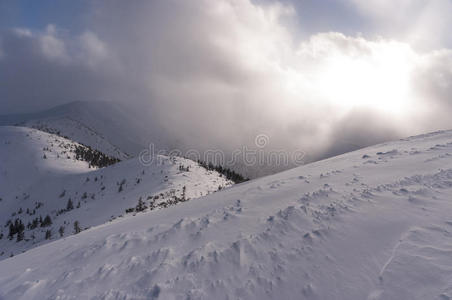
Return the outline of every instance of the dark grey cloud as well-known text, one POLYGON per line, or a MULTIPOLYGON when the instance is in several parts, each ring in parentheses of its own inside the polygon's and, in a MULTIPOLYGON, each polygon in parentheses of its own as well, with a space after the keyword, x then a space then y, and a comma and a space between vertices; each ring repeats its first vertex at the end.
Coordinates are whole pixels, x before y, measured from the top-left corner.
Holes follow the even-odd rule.
POLYGON ((324 150, 317 154, 320 156, 313 157, 315 160, 330 157, 351 151, 360 148, 364 145, 372 145, 384 142, 389 140, 396 139, 402 135, 397 125, 392 123, 392 120, 387 120, 384 116, 378 115, 371 111, 361 110, 356 110, 350 112, 339 121, 335 125, 329 136, 330 143, 326 143, 324 150))
POLYGON ((108 72, 103 72, 90 64, 91 55, 95 54, 83 51, 96 51, 85 47, 90 45, 84 45, 83 38, 79 41, 73 41, 71 37, 67 40, 59 38, 56 33, 52 32, 53 27, 49 27, 49 32, 35 34, 23 29, 17 29, 3 32, 1 36, 0 79, 2 83, 0 90, 0 96, 2 100, 0 106, 2 113, 11 113, 33 111, 75 100, 103 99, 103 90, 115 80, 108 72), (78 44, 72 48, 71 43, 78 44))

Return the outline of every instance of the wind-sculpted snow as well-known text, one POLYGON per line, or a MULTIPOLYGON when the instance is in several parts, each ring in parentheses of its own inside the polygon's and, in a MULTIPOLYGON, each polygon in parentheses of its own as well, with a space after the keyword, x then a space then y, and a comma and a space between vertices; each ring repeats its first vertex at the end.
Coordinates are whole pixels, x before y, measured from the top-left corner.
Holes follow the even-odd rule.
POLYGON ((137 214, 135 218, 124 218, 42 246, 0 262, 0 298, 9 299, 379 299, 452 299, 452 167, 452 132, 439 132, 376 146, 235 186, 211 195, 166 209, 137 214))

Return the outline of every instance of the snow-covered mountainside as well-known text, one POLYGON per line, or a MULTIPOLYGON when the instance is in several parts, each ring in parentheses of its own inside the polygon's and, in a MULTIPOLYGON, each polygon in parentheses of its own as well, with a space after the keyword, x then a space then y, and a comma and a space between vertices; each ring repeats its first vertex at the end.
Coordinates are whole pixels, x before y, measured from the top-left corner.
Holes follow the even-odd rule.
POLYGON ((23 126, 36 129, 68 138, 73 141, 89 146, 103 153, 121 160, 129 158, 129 155, 123 152, 117 147, 113 145, 101 134, 90 128, 79 121, 75 120, 70 117, 58 117, 54 118, 50 118, 26 121, 23 126))
POLYGON ((62 175, 71 174, 79 174, 91 171, 88 161, 77 160, 75 151, 76 147, 81 145, 61 137, 49 134, 33 129, 18 127, 0 126, 0 157, 1 195, 2 199, 15 193, 23 193, 33 185, 38 185, 42 179, 53 178, 57 178, 62 175))
MULTIPOLYGON (((367 148, 232 187, 220 192, 163 210, 156 210, 117 220, 64 238, 0 262, 0 299, 379 299, 452 299, 452 131, 433 133, 367 148)), ((88 186, 98 187, 93 178, 96 173, 90 173, 88 186)))
POLYGON ((131 156, 136 156, 140 151, 149 147, 149 143, 160 144, 153 133, 153 129, 145 125, 140 121, 144 117, 136 117, 137 112, 133 111, 127 106, 112 102, 92 101, 77 101, 58 106, 48 110, 36 113, 27 114, 7 115, 0 116, 0 125, 17 125, 36 128, 55 133, 98 150, 104 153, 121 159, 125 153, 131 156))
POLYGON ((73 234, 74 232, 105 223, 119 217, 128 217, 143 211, 155 210, 202 196, 233 184, 216 172, 207 170, 191 160, 175 157, 158 156, 150 165, 145 166, 137 159, 129 159, 104 168, 98 168, 99 163, 92 158, 100 158, 100 164, 109 165, 109 160, 116 161, 70 140, 34 129, 19 127, 0 126, 0 260, 50 241, 73 234))

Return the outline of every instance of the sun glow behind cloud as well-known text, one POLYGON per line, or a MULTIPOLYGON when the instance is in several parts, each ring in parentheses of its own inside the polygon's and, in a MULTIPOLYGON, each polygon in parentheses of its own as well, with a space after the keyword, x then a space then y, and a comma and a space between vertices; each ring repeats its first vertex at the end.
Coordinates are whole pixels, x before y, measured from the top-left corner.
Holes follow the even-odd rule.
POLYGON ((291 105, 295 106, 299 103, 306 103, 300 97, 315 99, 318 105, 328 106, 335 109, 335 117, 345 115, 354 110, 367 110, 397 119, 402 119, 413 114, 416 110, 415 103, 417 99, 415 83, 413 79, 413 74, 421 60, 421 56, 414 51, 408 44, 399 42, 380 39, 373 41, 366 40, 360 37, 348 37, 339 33, 326 33, 312 36, 309 41, 301 43, 298 49, 294 65, 298 68, 291 68, 286 73, 286 79, 285 89, 292 99, 291 105))
POLYGON ((411 73, 415 69, 411 58, 415 55, 407 45, 394 42, 381 42, 379 43, 370 43, 370 53, 361 55, 350 55, 338 54, 332 55, 321 69, 318 80, 315 84, 321 95, 329 102, 345 109, 367 108, 376 110, 383 113, 390 113, 397 116, 407 113, 406 109, 412 95, 410 94, 411 88, 411 73))

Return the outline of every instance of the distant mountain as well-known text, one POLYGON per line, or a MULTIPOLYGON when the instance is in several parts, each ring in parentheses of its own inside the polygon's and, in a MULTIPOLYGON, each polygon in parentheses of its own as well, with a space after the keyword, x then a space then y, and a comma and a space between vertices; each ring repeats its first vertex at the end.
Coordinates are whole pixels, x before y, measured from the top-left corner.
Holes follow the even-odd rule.
POLYGON ((22 123, 22 125, 30 128, 34 128, 48 133, 55 134, 59 136, 69 138, 72 140, 91 147, 106 154, 122 160, 131 157, 129 155, 110 143, 103 135, 87 126, 80 120, 76 120, 69 116, 63 116, 61 117, 57 117, 32 120, 22 123))
POLYGON ((0 221, 0 260, 45 243, 74 234, 76 224, 82 230, 92 226, 96 226, 120 217, 129 217, 143 210, 156 210, 208 194, 231 185, 231 181, 215 171, 210 171, 190 160, 177 157, 158 156, 148 164, 144 165, 136 158, 126 160, 104 168, 98 168, 99 164, 106 165, 115 160, 82 145, 62 137, 37 130, 23 127, 0 126, 0 221))
POLYGON ((92 147, 107 154, 120 158, 131 156, 136 156, 140 151, 149 147, 149 143, 159 144, 158 138, 154 133, 154 129, 143 123, 144 116, 137 117, 137 112, 124 105, 113 102, 89 101, 77 101, 37 113, 9 115, 0 116, 0 125, 17 125, 37 128, 46 131, 68 137, 70 139, 92 147))

